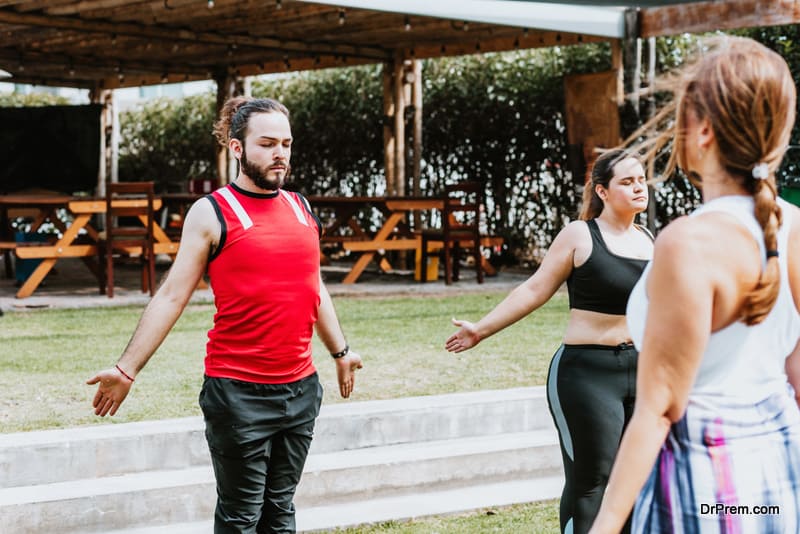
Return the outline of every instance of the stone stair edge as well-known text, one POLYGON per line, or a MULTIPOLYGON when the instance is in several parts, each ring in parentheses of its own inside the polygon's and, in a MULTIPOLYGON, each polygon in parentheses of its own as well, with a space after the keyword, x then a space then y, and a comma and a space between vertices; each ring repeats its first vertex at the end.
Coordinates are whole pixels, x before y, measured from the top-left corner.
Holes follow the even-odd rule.
MULTIPOLYGON (((447 515, 485 508, 500 508, 517 504, 555 499, 560 495, 563 485, 563 475, 554 475, 532 479, 500 482, 453 489, 437 490, 402 496, 382 497, 350 504, 323 505, 311 507, 298 507, 297 514, 298 533, 308 534, 361 525, 374 524, 390 520, 403 521, 434 515, 447 515)), ((213 519, 203 521, 189 522, 168 525, 170 534, 205 534, 213 530, 213 519)), ((164 531, 165 525, 154 525, 109 531, 105 534, 160 534, 164 531)))
MULTIPOLYGON (((466 457, 477 454, 493 454, 525 447, 556 447, 558 443, 554 430, 535 431, 450 439, 411 444, 393 444, 370 448, 369 453, 357 450, 308 455, 303 476, 326 471, 339 471, 343 469, 366 468, 377 465, 419 462, 459 456, 466 457)), ((88 497, 93 495, 125 493, 147 489, 158 489, 203 483, 214 483, 212 467, 208 464, 177 469, 164 469, 23 486, 0 488, 0 506, 21 505, 30 502, 47 502, 88 497)))
MULTIPOLYGON (((444 408, 489 402, 504 402, 529 398, 539 399, 545 397, 546 391, 545 385, 514 388, 451 393, 446 394, 363 401, 325 405, 321 409, 320 418, 334 418, 348 415, 353 416, 375 415, 383 413, 396 413, 400 411, 425 411, 437 408, 444 408)), ((98 424, 75 427, 22 432, 0 433, 0 448, 33 446, 66 441, 91 441, 101 439, 121 438, 145 434, 177 433, 189 431, 205 431, 202 416, 189 416, 191 417, 122 423, 98 424)))

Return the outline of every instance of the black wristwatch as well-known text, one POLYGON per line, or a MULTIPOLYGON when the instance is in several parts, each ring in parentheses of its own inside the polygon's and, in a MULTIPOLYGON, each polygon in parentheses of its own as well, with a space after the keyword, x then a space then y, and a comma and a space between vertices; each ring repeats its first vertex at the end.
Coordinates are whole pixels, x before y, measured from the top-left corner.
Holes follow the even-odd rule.
POLYGON ((350 349, 348 344, 347 343, 344 349, 340 351, 335 353, 331 353, 331 357, 334 359, 339 359, 347 355, 348 354, 350 349))

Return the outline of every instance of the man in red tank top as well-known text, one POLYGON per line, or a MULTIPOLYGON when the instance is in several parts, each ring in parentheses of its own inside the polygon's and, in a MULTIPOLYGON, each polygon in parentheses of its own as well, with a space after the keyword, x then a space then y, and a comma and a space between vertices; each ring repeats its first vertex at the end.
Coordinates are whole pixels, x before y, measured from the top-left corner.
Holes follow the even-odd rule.
POLYGON ((206 434, 217 483, 218 498, 215 514, 215 533, 295 532, 293 496, 305 462, 322 398, 322 391, 310 352, 313 329, 334 357, 341 396, 347 399, 354 388, 355 370, 362 367, 361 359, 347 344, 330 297, 320 277, 319 235, 321 226, 302 196, 281 189, 289 170, 292 141, 288 110, 275 100, 240 98, 228 100, 214 129, 219 141, 230 149, 239 162, 239 174, 234 182, 197 201, 187 215, 178 253, 169 274, 145 310, 129 344, 115 366, 98 373, 86 383, 99 385, 93 403, 96 415, 114 415, 128 393, 137 373, 143 368, 181 314, 200 278, 207 268, 217 308, 207 346, 204 383, 199 397, 206 424, 206 434))

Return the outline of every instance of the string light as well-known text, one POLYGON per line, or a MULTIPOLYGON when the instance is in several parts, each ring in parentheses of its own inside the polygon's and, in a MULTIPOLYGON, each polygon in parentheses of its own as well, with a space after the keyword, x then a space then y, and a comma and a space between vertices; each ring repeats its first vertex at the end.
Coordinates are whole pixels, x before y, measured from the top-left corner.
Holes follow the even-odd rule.
POLYGON ((340 9, 339 12, 338 19, 338 23, 339 25, 343 25, 345 24, 345 20, 346 14, 344 9, 340 9))
POLYGON ((208 9, 214 8, 215 4, 214 0, 208 0, 207 5, 208 9))
POLYGON ((411 30, 411 26, 410 19, 407 15, 404 19, 404 29, 405 31, 409 31, 411 30))
POLYGON ((278 10, 282 8, 282 0, 276 0, 276 9, 278 9, 278 10))

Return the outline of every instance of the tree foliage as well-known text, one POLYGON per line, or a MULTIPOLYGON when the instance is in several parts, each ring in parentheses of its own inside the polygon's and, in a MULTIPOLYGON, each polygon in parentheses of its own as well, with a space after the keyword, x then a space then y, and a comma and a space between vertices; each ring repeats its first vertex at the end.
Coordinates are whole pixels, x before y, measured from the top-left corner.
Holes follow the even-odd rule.
MULTIPOLYGON (((610 46, 593 44, 429 60, 424 61, 423 152, 421 186, 425 194, 439 194, 446 183, 469 178, 482 181, 486 187, 489 226, 493 232, 504 236, 518 258, 537 258, 579 207, 581 178, 572 177, 568 169, 564 109, 563 77, 568 74, 604 71, 610 68, 610 46)), ((293 186, 308 195, 380 195, 385 193, 383 162, 383 100, 380 64, 362 67, 305 72, 290 76, 254 80, 253 95, 278 98, 291 110, 294 143, 293 186)), ((213 124, 214 95, 209 93, 178 100, 159 99, 122 114, 122 141, 120 151, 120 178, 133 180, 153 177, 166 189, 177 189, 190 178, 213 178, 215 174, 213 124)), ((699 200, 699 193, 685 180, 679 177, 656 187, 657 227, 692 209, 699 200)), ((781 52, 796 75, 800 75, 799 35, 796 26, 748 30, 752 36, 781 52)), ((657 40, 658 65, 661 71, 680 66, 696 43, 695 37, 681 36, 657 40)), ((797 183, 800 150, 792 153, 780 176, 781 184, 797 183)), ((793 138, 800 144, 798 132, 793 138)))

